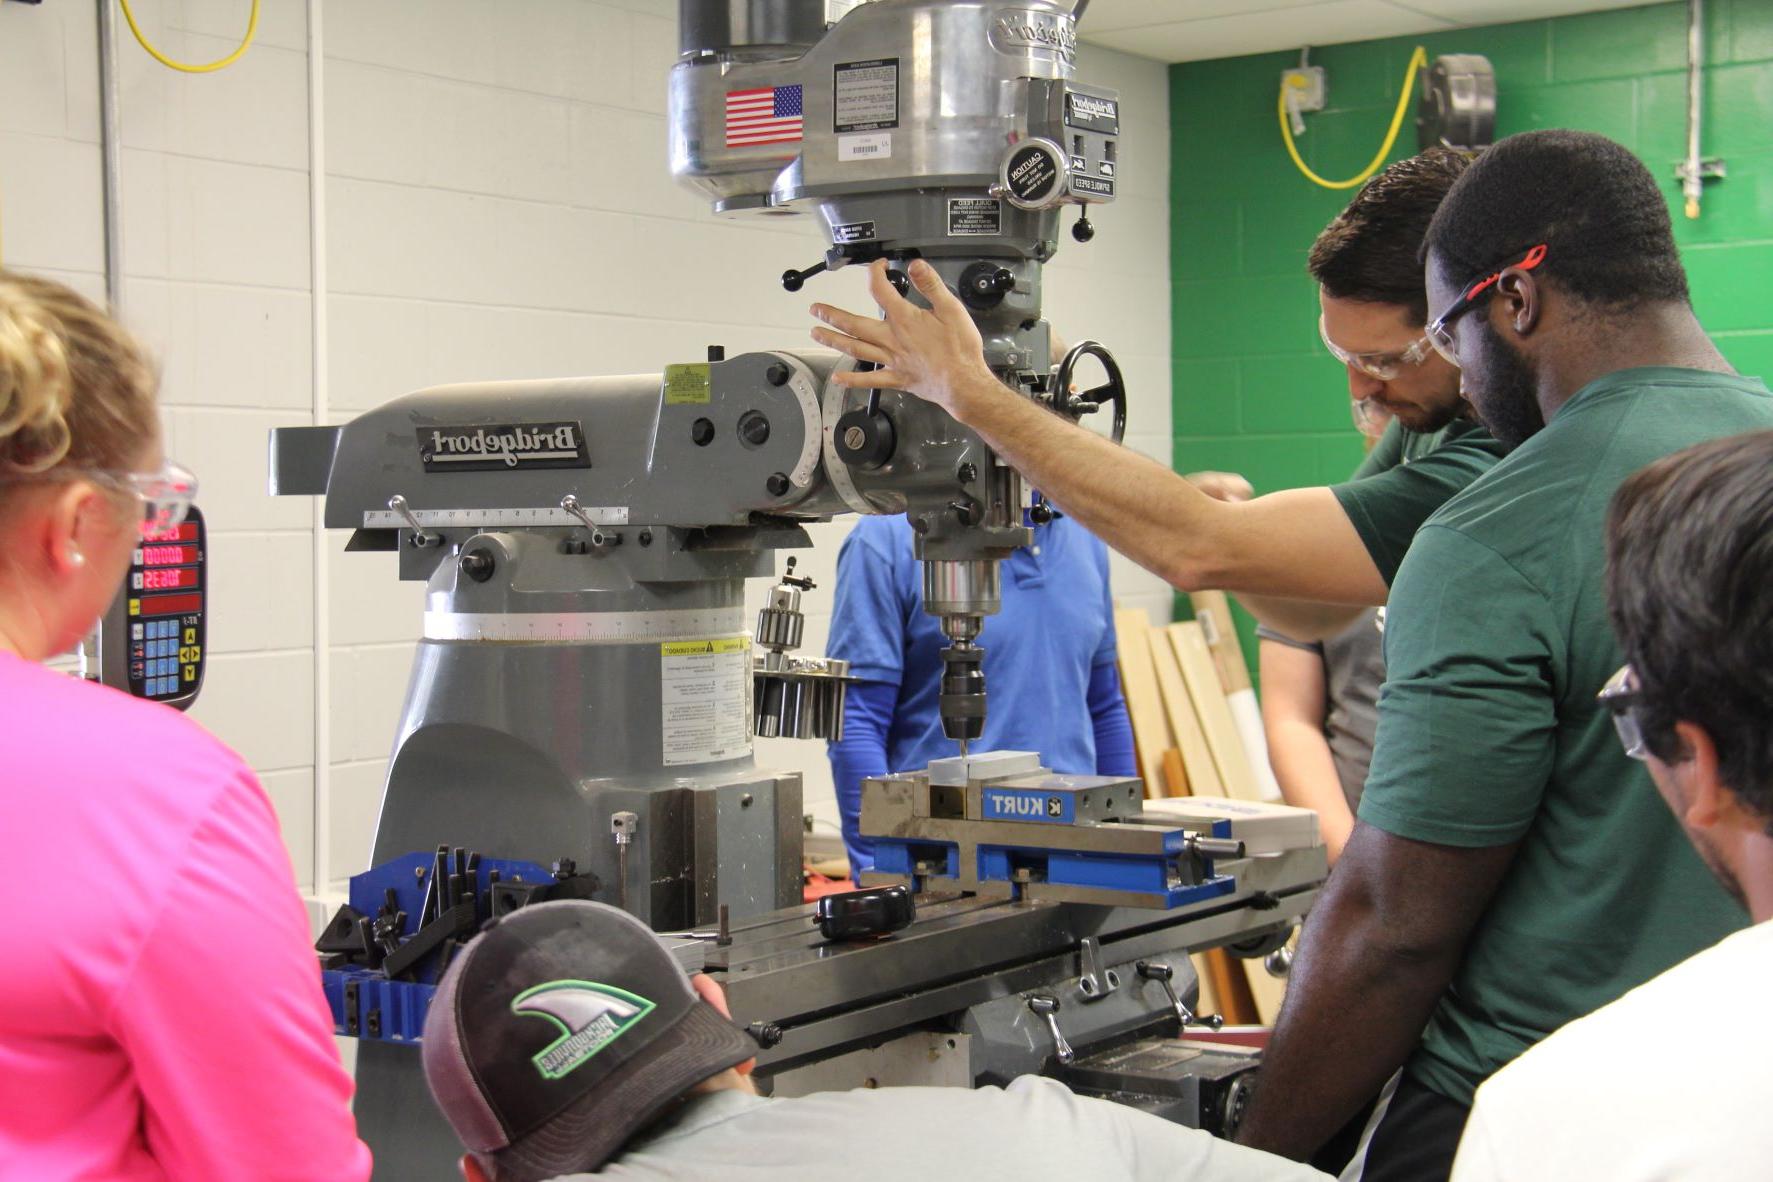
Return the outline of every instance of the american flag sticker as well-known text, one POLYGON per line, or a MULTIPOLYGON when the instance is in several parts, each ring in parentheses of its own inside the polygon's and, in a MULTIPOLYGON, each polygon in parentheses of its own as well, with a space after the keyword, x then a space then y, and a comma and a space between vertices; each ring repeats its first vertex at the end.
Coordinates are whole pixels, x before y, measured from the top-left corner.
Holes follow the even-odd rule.
POLYGON ((802 140, 803 108, 802 85, 795 84, 728 92, 725 100, 726 146, 730 148, 768 144, 798 142, 802 140))

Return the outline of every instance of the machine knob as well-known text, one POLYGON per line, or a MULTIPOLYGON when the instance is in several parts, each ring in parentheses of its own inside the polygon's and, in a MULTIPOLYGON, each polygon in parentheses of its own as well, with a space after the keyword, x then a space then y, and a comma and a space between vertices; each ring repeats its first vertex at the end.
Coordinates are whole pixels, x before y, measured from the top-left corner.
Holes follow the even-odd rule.
POLYGON ((706 446, 711 443, 715 435, 715 427, 711 420, 704 417, 695 420, 692 424, 691 434, 693 443, 697 446, 706 446))
POLYGON ((806 280, 827 270, 827 262, 822 261, 804 270, 797 270, 791 269, 784 271, 781 280, 784 290, 791 293, 800 291, 806 280))
POLYGON ((1016 282, 1014 274, 1007 268, 988 262, 976 262, 965 269, 960 277, 959 292, 964 302, 977 312, 993 308, 1002 303, 1005 295, 1013 290, 1016 282))
POLYGON ((1075 1053, 1059 1028, 1056 1016, 1061 1006, 1057 999, 1049 995, 1035 995, 1028 999, 1028 1007, 1033 1013, 1045 1019, 1054 1041, 1057 1062, 1062 1065, 1070 1065, 1075 1059, 1075 1053))
POLYGON ((791 481, 785 473, 778 472, 770 475, 766 481, 766 488, 769 494, 774 497, 780 497, 786 495, 791 487, 791 481))
POLYGON ((771 364, 766 371, 766 380, 773 386, 779 387, 786 384, 790 380, 792 373, 788 366, 780 362, 771 364))
POLYGON ((476 582, 483 583, 492 578, 496 565, 493 554, 487 549, 477 548, 461 555, 458 561, 459 568, 463 574, 476 582))
POLYGON ((1075 241, 1081 244, 1091 241, 1095 235, 1095 228, 1088 218, 1087 206, 1080 213, 1079 219, 1072 226, 1071 233, 1075 241))
POLYGON ((1042 498, 1035 501, 1029 509, 1029 518, 1037 525, 1044 525, 1049 523, 1054 519, 1055 513, 1050 504, 1042 498))
POLYGON ((871 471, 880 468, 892 459, 896 446, 896 433, 891 418, 881 411, 855 410, 839 418, 835 434, 836 452, 847 465, 871 471))
POLYGON ((767 416, 755 410, 750 410, 740 417, 737 427, 739 434, 744 443, 752 447, 759 447, 766 443, 770 437, 771 429, 767 416))

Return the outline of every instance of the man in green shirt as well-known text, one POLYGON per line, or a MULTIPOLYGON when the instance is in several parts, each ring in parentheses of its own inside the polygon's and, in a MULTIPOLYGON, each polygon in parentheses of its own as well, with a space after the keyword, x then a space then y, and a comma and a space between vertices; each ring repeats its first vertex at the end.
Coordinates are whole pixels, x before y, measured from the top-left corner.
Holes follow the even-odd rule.
POLYGON ((1664 200, 1648 170, 1622 146, 1588 133, 1545 131, 1513 136, 1488 149, 1447 196, 1428 233, 1427 273, 1436 347, 1462 367, 1468 397, 1510 455, 1427 520, 1403 561, 1388 608, 1384 689, 1374 759, 1353 836, 1309 924, 1257 1097, 1239 1139, 1292 1157, 1307 1155, 1401 1067, 1388 1104, 1371 1124, 1364 1180, 1445 1177, 1476 1085, 1535 1042, 1744 925, 1746 914, 1712 879, 1636 764, 1624 755, 1595 696, 1622 660, 1604 613, 1604 520, 1611 493, 1634 469, 1698 441, 1773 426, 1773 398, 1759 381, 1736 376, 1694 319, 1664 200))
POLYGON ((1414 460, 1360 481, 1329 488, 1290 489, 1247 500, 1221 500, 1171 470, 1061 418, 1001 385, 984 366, 980 338, 965 308, 927 267, 913 264, 910 275, 934 312, 915 307, 888 284, 884 263, 874 265, 870 288, 888 318, 879 322, 815 304, 814 313, 834 328, 813 330, 819 342, 890 369, 847 384, 886 384, 931 398, 984 437, 1000 456, 1064 511, 1111 546, 1183 590, 1234 590, 1262 621, 1307 640, 1337 631, 1363 607, 1383 603, 1409 539, 1427 516, 1497 461, 1501 449, 1483 428, 1467 419, 1456 370, 1436 354, 1422 332, 1427 319, 1419 248, 1433 212, 1468 163, 1458 153, 1437 149, 1394 164, 1372 179, 1316 240, 1309 267, 1319 285, 1323 342, 1346 367, 1352 397, 1381 405, 1400 423, 1386 454, 1414 460))

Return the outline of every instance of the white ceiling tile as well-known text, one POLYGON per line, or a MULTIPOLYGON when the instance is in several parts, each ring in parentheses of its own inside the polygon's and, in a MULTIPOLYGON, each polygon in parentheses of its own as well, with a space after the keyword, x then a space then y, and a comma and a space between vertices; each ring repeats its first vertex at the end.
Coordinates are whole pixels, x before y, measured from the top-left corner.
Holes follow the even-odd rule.
POLYGON ((1164 62, 1188 61, 1420 33, 1639 6, 1647 0, 1093 0, 1081 23, 1081 38, 1092 43, 1164 62))
POLYGON ((1326 4, 1178 21, 1092 36, 1097 43, 1140 55, 1173 62, 1227 57, 1311 45, 1324 45, 1456 28, 1449 20, 1401 9, 1381 0, 1331 0, 1326 4))
POLYGON ((1469 27, 1643 5, 1647 0, 1395 0, 1400 6, 1452 20, 1465 27, 1469 27))
POLYGON ((1098 33, 1107 33, 1183 21, 1248 13, 1253 10, 1268 11, 1324 3, 1328 0, 1092 0, 1079 24, 1080 34, 1089 40, 1095 40, 1098 33))

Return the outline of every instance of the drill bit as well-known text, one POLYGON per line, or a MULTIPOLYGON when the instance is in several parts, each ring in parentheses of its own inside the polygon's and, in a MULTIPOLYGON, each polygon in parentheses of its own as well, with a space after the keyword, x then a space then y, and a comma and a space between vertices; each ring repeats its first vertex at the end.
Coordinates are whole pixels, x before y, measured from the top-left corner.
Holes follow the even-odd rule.
POLYGON ((965 759, 968 754, 968 741, 964 736, 958 740, 960 758, 965 759))

